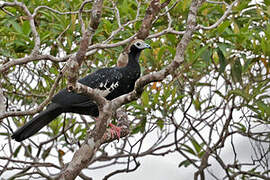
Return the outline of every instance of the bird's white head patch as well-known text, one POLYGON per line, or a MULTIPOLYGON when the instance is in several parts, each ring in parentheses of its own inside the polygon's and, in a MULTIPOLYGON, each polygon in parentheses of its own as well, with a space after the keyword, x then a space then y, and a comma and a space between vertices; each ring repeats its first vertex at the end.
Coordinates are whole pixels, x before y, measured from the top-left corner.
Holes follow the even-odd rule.
POLYGON ((146 43, 142 40, 138 40, 134 42, 134 46, 137 48, 142 50, 147 48, 151 48, 151 46, 146 43))

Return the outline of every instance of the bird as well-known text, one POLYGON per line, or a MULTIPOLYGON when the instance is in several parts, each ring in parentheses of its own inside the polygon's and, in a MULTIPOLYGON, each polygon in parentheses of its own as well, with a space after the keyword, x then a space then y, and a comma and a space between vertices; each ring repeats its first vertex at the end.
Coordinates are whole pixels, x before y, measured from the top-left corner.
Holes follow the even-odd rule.
MULTIPOLYGON (((139 58, 142 50, 152 47, 146 43, 142 40, 138 39, 133 41, 129 48, 128 57, 128 64, 124 67, 119 67, 103 68, 96 71, 90 74, 83 78, 77 81, 82 84, 97 90, 102 95, 108 100, 112 100, 120 96, 128 93, 134 90, 135 82, 140 76, 141 71, 140 70, 139 58)), ((99 113, 98 107, 96 103, 87 96, 82 94, 78 94, 74 92, 70 92, 65 88, 57 93, 52 99, 50 104, 47 107, 31 120, 18 129, 13 133, 11 137, 17 141, 20 142, 30 137, 35 134, 41 129, 52 121, 62 113, 75 113, 85 115, 89 115, 96 118, 98 117, 99 113)), ((119 133, 116 134, 119 136, 119 133)))

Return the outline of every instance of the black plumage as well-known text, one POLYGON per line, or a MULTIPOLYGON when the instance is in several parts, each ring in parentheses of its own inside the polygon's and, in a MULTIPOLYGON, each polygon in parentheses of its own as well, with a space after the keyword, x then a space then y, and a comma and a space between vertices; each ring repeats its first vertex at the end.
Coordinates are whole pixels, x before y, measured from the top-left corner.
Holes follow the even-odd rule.
MULTIPOLYGON (((85 85, 94 89, 99 89, 101 94, 107 99, 111 100, 117 97, 130 92, 134 89, 135 81, 139 78, 140 74, 139 56, 142 50, 146 48, 150 48, 150 46, 141 40, 136 40, 130 47, 130 51, 128 55, 128 62, 127 66, 123 67, 104 68, 96 71, 83 78, 78 81, 85 85)), ((97 105, 86 96, 72 92, 68 92, 66 89, 63 89, 55 95, 50 103, 45 110, 41 112, 30 121, 28 122, 13 133, 12 138, 18 141, 22 141, 38 132, 39 130, 53 120, 62 113, 66 113, 68 112, 75 113, 97 117, 99 113, 97 105)))

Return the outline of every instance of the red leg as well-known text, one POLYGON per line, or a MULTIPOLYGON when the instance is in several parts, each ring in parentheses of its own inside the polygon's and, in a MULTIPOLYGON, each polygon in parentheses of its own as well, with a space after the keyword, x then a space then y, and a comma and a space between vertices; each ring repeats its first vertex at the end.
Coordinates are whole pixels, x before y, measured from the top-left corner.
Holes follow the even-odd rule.
POLYGON ((120 137, 121 131, 121 128, 111 123, 109 123, 109 125, 111 128, 110 127, 111 137, 115 137, 113 136, 116 135, 119 141, 120 137))
MULTIPOLYGON (((119 141, 121 133, 121 128, 111 123, 109 123, 110 128, 111 126, 110 130, 111 136, 113 139, 115 135, 116 135, 119 141)), ((99 120, 98 117, 94 117, 95 120, 99 120)))

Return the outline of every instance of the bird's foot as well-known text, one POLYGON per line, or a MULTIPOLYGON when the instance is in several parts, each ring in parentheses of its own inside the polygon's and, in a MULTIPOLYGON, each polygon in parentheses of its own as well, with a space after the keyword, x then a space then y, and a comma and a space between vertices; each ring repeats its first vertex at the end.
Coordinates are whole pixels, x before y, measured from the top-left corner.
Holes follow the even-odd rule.
POLYGON ((111 126, 110 130, 111 136, 113 139, 115 135, 116 135, 119 141, 121 133, 121 128, 111 123, 109 123, 110 128, 111 126))

